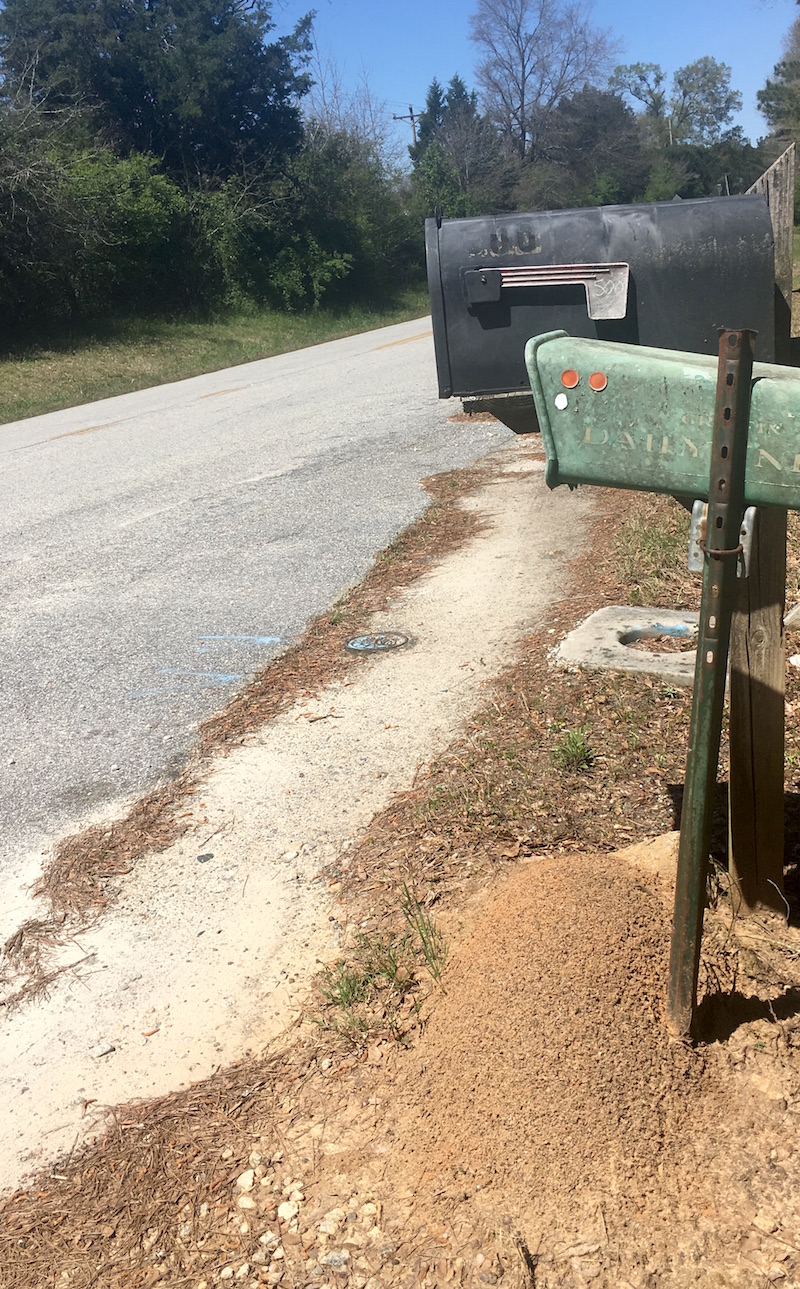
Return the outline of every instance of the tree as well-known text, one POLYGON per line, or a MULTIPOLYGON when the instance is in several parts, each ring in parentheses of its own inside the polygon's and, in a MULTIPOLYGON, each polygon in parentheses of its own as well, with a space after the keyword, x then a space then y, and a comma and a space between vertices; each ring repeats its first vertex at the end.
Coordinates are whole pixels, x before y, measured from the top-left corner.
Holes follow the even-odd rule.
POLYGON ((434 78, 427 91, 425 107, 418 117, 415 143, 409 146, 409 154, 415 166, 419 163, 430 145, 435 141, 437 132, 444 120, 447 109, 447 101, 445 92, 438 79, 434 78))
POLYGON ((618 95, 587 86, 575 94, 560 101, 551 118, 549 160, 560 167, 565 180, 564 201, 575 205, 630 202, 641 196, 648 179, 650 163, 638 130, 634 113, 618 95))
POLYGON ((255 155, 279 160, 297 149, 303 136, 298 103, 310 84, 303 67, 309 52, 310 18, 304 19, 290 36, 266 43, 273 26, 271 0, 6 0, 0 14, 0 52, 7 95, 25 92, 30 100, 53 110, 67 104, 85 105, 99 138, 123 155, 137 151, 161 157, 167 170, 186 179, 198 173, 226 175, 255 155))
POLYGON ((397 138, 387 104, 376 97, 363 68, 354 86, 348 86, 340 69, 330 56, 324 55, 317 44, 313 41, 313 53, 309 68, 313 81, 304 102, 304 116, 307 127, 317 132, 320 126, 329 134, 345 134, 360 141, 389 169, 400 170, 406 150, 397 138))
POLYGON ((470 18, 470 37, 482 55, 476 72, 485 112, 498 129, 508 148, 522 160, 537 161, 545 149, 548 124, 558 102, 586 85, 596 84, 606 75, 615 46, 608 32, 592 26, 589 6, 580 0, 478 0, 476 11, 470 18))
POLYGON ((408 150, 415 164, 415 181, 427 215, 438 209, 450 215, 470 215, 506 209, 516 176, 515 169, 503 151, 495 128, 490 121, 479 113, 476 93, 468 89, 462 78, 455 74, 444 91, 435 79, 428 90, 425 109, 420 115, 417 143, 408 150))
POLYGON ((763 89, 757 92, 758 106, 771 128, 785 140, 797 140, 800 136, 800 17, 794 21, 784 42, 783 57, 774 69, 772 78, 768 79, 763 89))
POLYGON ((609 81, 609 88, 612 92, 629 97, 643 106, 641 115, 645 127, 644 132, 649 141, 660 145, 668 141, 667 108, 667 94, 663 87, 666 78, 663 70, 658 64, 638 62, 633 64, 617 66, 609 81))
POLYGON ((625 94, 643 105, 642 118, 646 133, 653 143, 661 145, 694 144, 707 147, 719 142, 730 129, 733 115, 742 105, 742 95, 730 87, 731 68, 709 56, 705 56, 675 71, 670 98, 662 88, 666 78, 662 67, 653 63, 639 63, 617 66, 608 84, 613 91, 625 94))
POLYGON ((726 129, 730 129, 733 114, 742 107, 742 94, 730 88, 731 68, 709 56, 705 56, 675 72, 670 106, 672 141, 697 144, 707 147, 720 141, 726 129))

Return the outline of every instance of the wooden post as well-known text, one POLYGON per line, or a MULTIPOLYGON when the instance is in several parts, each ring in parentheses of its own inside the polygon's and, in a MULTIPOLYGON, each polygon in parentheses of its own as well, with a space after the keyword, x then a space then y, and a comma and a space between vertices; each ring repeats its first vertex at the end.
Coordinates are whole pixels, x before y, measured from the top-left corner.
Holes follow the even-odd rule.
MULTIPOLYGON (((784 822, 785 652, 783 620, 786 584, 786 510, 762 507, 758 511, 749 578, 739 580, 731 633, 730 690, 729 867, 733 905, 741 915, 766 907, 783 912, 784 822)), ((795 152, 794 143, 748 191, 764 195, 769 205, 775 240, 775 355, 757 354, 759 360, 790 363, 794 205, 795 152)))

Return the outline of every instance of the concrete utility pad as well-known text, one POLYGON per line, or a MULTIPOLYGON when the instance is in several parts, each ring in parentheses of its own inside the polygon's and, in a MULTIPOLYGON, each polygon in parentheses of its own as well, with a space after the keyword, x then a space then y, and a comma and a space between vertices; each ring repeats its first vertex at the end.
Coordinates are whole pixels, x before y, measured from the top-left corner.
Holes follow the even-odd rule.
POLYGON ((568 665, 619 670, 631 673, 656 675, 665 682, 685 686, 692 686, 695 666, 696 650, 660 653, 635 647, 641 639, 697 639, 698 613, 630 606, 610 606, 593 613, 563 640, 556 652, 557 662, 568 665))

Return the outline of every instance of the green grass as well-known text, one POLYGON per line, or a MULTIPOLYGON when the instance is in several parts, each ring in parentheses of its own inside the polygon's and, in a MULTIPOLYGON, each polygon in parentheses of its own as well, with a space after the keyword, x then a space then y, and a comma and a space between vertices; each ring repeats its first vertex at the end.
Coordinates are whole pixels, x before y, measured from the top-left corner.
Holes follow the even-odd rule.
POLYGON ((307 314, 287 314, 267 310, 250 314, 234 314, 211 321, 136 321, 105 325, 102 329, 21 348, 0 360, 0 424, 241 364, 425 315, 429 308, 427 291, 420 287, 408 290, 384 308, 360 306, 334 312, 323 309, 307 314))
POLYGON ((589 725, 572 729, 567 729, 562 732, 552 753, 554 764, 561 769, 576 772, 584 772, 590 769, 595 759, 595 754, 589 743, 588 738, 590 732, 589 725))
POLYGON ((377 1034, 403 1042, 410 1028, 418 1026, 424 995, 420 988, 419 969, 424 965, 433 980, 439 984, 448 953, 447 943, 439 927, 404 883, 401 907, 407 926, 405 934, 357 934, 348 957, 324 969, 319 989, 325 1005, 315 1020, 320 1029, 356 1048, 364 1047, 377 1034))
POLYGON ((624 520, 613 543, 613 555, 620 582, 629 584, 629 603, 636 605, 683 605, 675 601, 683 578, 688 554, 689 514, 670 498, 654 499, 648 507, 648 514, 642 515, 640 507, 629 507, 630 513, 624 520))
POLYGON ((400 901, 403 914, 411 934, 431 976, 438 983, 448 955, 448 946, 440 929, 420 903, 416 896, 409 889, 408 885, 403 882, 403 896, 400 901))

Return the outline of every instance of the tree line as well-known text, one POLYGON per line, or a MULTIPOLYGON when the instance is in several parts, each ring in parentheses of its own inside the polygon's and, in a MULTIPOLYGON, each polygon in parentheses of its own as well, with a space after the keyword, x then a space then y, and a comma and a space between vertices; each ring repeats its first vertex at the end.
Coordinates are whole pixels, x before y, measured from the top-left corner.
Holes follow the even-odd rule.
POLYGON ((422 274, 422 221, 428 214, 462 215, 695 196, 744 190, 770 161, 779 141, 800 132, 800 19, 792 28, 782 60, 758 98, 774 136, 754 148, 731 123, 742 99, 730 83, 730 68, 708 56, 679 69, 670 81, 657 63, 618 64, 614 33, 596 28, 584 0, 476 0, 469 31, 477 53, 474 88, 455 75, 445 87, 433 80, 406 161, 393 148, 385 117, 366 84, 346 94, 334 70, 321 65, 313 44, 313 14, 277 36, 272 0, 6 0, 0 7, 0 317, 6 337, 85 319, 155 313, 181 315, 266 306, 296 309, 388 296, 422 274))

